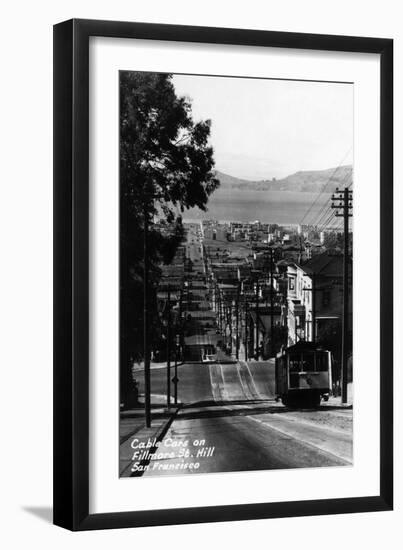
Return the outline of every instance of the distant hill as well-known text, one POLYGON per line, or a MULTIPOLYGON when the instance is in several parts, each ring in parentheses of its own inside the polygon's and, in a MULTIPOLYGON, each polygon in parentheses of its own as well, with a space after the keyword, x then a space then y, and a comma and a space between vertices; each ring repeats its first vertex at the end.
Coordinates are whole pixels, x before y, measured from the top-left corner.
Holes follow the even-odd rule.
POLYGON ((216 171, 216 176, 220 183, 220 189, 224 191, 235 189, 253 191, 283 191, 306 192, 321 192, 326 186, 326 192, 332 193, 336 187, 340 187, 351 184, 352 178, 352 165, 346 165, 336 168, 332 168, 324 170, 312 171, 300 171, 281 179, 277 179, 253 181, 237 178, 221 172, 216 171))

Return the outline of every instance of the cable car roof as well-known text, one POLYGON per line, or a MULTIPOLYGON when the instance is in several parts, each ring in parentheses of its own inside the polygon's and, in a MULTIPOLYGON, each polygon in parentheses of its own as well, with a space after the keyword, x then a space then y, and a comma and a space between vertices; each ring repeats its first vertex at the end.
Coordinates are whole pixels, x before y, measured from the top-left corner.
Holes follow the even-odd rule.
POLYGON ((308 351, 316 351, 314 350, 322 351, 326 351, 326 349, 321 345, 315 342, 307 341, 300 340, 295 344, 284 349, 283 353, 287 352, 301 352, 305 350, 308 351))

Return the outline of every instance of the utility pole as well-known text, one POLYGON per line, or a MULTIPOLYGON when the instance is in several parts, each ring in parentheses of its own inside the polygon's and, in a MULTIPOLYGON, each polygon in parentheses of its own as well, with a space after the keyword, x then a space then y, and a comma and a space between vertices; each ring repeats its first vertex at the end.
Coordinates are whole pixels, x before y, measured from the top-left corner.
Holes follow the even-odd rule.
POLYGON ((171 309, 170 300, 171 296, 170 291, 170 287, 168 287, 168 291, 167 304, 168 308, 167 323, 167 343, 166 347, 167 359, 167 407, 170 408, 171 401, 170 397, 171 391, 170 393, 170 388, 171 378, 170 380, 171 372, 170 374, 171 367, 170 363, 171 343, 171 309))
POLYGON ((248 359, 248 303, 245 299, 245 361, 249 360, 248 359))
POLYGON ((238 361, 239 357, 239 309, 240 289, 240 282, 239 280, 237 288, 236 305, 235 304, 236 310, 235 314, 236 318, 236 358, 238 361))
POLYGON ((232 355, 232 313, 232 297, 229 301, 228 309, 229 315, 228 314, 229 324, 229 331, 230 349, 230 355, 232 355))
POLYGON ((176 332, 175 337, 175 346, 174 367, 174 379, 173 377, 172 381, 174 384, 174 404, 177 405, 178 389, 178 378, 177 374, 178 360, 178 349, 180 345, 180 334, 176 332))
POLYGON ((221 297, 220 292, 219 285, 220 284, 216 283, 216 292, 218 300, 218 321, 219 331, 221 335, 222 333, 222 324, 221 305, 221 297))
POLYGON ((275 357, 274 334, 274 300, 273 277, 273 250, 274 249, 270 248, 270 345, 271 357, 275 357))
POLYGON ((227 347, 227 332, 228 312, 227 304, 224 293, 223 295, 223 303, 222 301, 223 307, 223 323, 224 339, 224 343, 226 349, 227 347))
POLYGON ((220 323, 220 332, 222 335, 223 331, 223 327, 222 329, 223 324, 222 311, 222 300, 220 286, 218 283, 217 287, 218 297, 218 316, 220 323))
POLYGON ((316 285, 316 274, 312 272, 312 297, 311 295, 312 303, 312 341, 316 343, 316 290, 317 292, 316 285))
POLYGON ((348 257, 349 239, 349 217, 353 216, 350 212, 352 209, 352 192, 346 187, 343 191, 339 191, 337 187, 335 192, 332 196, 332 201, 339 201, 339 204, 332 203, 331 207, 336 210, 335 216, 344 218, 344 247, 343 270, 343 306, 342 329, 342 364, 341 375, 342 397, 342 403, 347 403, 347 372, 348 350, 348 323, 349 287, 348 257))
MULTIPOLYGON (((304 287, 301 289, 305 292, 311 292, 311 302, 312 306, 311 311, 311 342, 316 342, 316 291, 324 289, 316 289, 316 273, 312 273, 311 282, 311 287, 304 287)), ((308 330, 305 328, 304 332, 306 341, 308 330)))
POLYGON ((225 310, 225 302, 224 293, 220 292, 220 296, 221 316, 221 327, 223 338, 224 346, 226 346, 227 342, 226 335, 226 331, 225 310))
POLYGON ((187 287, 186 285, 187 291, 187 305, 186 309, 187 315, 190 310, 190 280, 187 281, 187 287))
POLYGON ((288 317, 288 302, 287 295, 282 295, 282 302, 284 306, 285 317, 284 315, 285 322, 285 324, 283 320, 283 325, 285 328, 285 346, 288 347, 289 343, 289 336, 288 317))
POLYGON ((150 360, 149 337, 149 317, 148 313, 149 273, 148 240, 148 229, 149 219, 147 202, 145 200, 143 213, 144 217, 144 233, 143 240, 144 262, 144 275, 143 279, 144 287, 143 308, 144 306, 143 317, 143 323, 144 327, 143 336, 144 358, 144 369, 145 391, 145 419, 146 427, 151 427, 151 402, 150 371, 150 360))
POLYGON ((255 309, 256 321, 255 340, 256 360, 260 359, 259 358, 259 344, 258 340, 259 336, 259 326, 258 328, 259 320, 259 283, 258 278, 257 276, 256 281, 255 309))
POLYGON ((183 290, 183 286, 180 290, 179 307, 179 331, 178 328, 178 323, 176 324, 175 347, 175 353, 174 376, 173 380, 174 384, 174 404, 177 405, 178 391, 178 378, 177 374, 178 352, 178 348, 180 349, 182 342, 182 334, 181 336, 182 328, 182 310, 183 290))

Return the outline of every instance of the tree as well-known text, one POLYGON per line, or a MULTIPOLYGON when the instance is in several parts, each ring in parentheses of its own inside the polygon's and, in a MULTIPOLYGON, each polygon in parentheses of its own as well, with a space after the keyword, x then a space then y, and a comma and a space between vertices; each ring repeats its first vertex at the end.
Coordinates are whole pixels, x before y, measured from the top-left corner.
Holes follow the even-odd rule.
MULTIPOLYGON (((155 289, 160 277, 159 264, 170 263, 183 239, 182 213, 187 209, 196 206, 205 211, 209 195, 215 190, 219 183, 214 176, 213 148, 208 143, 211 124, 209 120, 193 122, 190 100, 176 95, 172 80, 172 75, 140 72, 120 72, 120 227, 121 233, 120 276, 121 386, 122 401, 126 400, 125 394, 130 390, 132 361, 143 359, 143 293, 144 259, 143 249, 144 227, 148 228, 148 264, 150 316, 150 325, 157 324, 156 296, 155 289)), ((150 330, 151 337, 156 331, 150 330)))

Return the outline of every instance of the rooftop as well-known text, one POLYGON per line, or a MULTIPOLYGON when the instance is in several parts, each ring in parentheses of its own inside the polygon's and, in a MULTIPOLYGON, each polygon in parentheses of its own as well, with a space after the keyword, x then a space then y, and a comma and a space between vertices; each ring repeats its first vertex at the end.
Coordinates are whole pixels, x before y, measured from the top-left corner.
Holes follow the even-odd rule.
POLYGON ((306 262, 301 266, 304 271, 309 274, 310 273, 318 274, 328 276, 341 276, 343 272, 343 256, 340 254, 334 255, 330 255, 325 252, 321 254, 314 256, 306 262))

